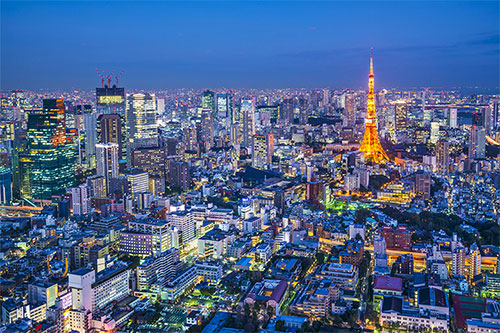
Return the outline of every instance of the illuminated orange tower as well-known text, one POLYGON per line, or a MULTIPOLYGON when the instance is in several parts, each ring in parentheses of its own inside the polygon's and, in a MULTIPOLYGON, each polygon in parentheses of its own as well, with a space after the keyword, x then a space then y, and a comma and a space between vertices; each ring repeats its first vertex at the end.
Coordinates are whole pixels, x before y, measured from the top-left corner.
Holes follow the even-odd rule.
POLYGON ((373 56, 371 53, 370 60, 369 89, 368 93, 367 112, 365 123, 365 130, 363 139, 359 150, 363 152, 366 160, 369 160, 376 163, 381 163, 389 159, 387 155, 384 151, 381 145, 378 137, 376 116, 375 109, 374 86, 373 61, 373 56))

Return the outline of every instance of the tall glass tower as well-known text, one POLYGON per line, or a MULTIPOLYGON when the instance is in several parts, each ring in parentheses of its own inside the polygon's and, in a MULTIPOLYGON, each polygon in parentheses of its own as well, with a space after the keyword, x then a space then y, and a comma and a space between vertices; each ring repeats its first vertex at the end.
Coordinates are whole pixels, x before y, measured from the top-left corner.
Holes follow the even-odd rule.
POLYGON ((61 194, 65 192, 66 188, 73 186, 75 181, 75 148, 66 135, 65 116, 65 107, 63 99, 47 99, 43 101, 43 109, 34 109, 28 115, 27 133, 28 147, 27 152, 21 155, 19 161, 21 176, 21 196, 25 198, 34 199, 50 199, 52 195, 61 194))

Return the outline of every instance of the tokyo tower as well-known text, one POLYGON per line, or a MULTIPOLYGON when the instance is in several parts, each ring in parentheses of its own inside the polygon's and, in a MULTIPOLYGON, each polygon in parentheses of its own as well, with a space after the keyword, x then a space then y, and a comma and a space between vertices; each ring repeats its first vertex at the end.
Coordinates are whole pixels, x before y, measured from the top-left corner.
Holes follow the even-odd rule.
POLYGON ((384 151, 381 145, 378 137, 376 117, 375 109, 374 86, 373 61, 373 54, 371 54, 370 59, 369 89, 368 93, 367 110, 364 136, 359 150, 363 152, 365 159, 377 163, 381 163, 389 159, 387 155, 384 151))

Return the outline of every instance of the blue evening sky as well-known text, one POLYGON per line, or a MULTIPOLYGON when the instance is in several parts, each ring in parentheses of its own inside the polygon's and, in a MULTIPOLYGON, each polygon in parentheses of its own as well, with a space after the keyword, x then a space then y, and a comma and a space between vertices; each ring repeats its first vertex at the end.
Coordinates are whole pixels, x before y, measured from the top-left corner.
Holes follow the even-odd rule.
POLYGON ((499 87, 499 1, 327 1, 229 2, 156 1, 148 2, 118 1, 55 1, 2 1, 1 7, 1 89, 76 88, 90 89, 101 83, 94 69, 125 71, 122 77, 123 86, 132 89, 157 89, 183 87, 202 88, 263 88, 308 87, 357 88, 366 86, 370 51, 373 46, 376 88, 389 88, 478 86, 485 88, 499 87))

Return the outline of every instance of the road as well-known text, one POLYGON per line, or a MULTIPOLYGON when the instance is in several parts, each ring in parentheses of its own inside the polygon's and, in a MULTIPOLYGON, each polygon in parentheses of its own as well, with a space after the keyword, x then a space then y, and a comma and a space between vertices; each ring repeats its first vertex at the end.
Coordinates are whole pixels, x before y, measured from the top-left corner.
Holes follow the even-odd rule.
POLYGON ((360 307, 358 313, 358 322, 362 328, 363 326, 364 328, 364 314, 366 310, 366 307, 369 287, 368 285, 369 281, 369 277, 371 276, 373 270, 374 258, 371 258, 370 264, 366 274, 361 283, 362 283, 360 297, 360 307))

